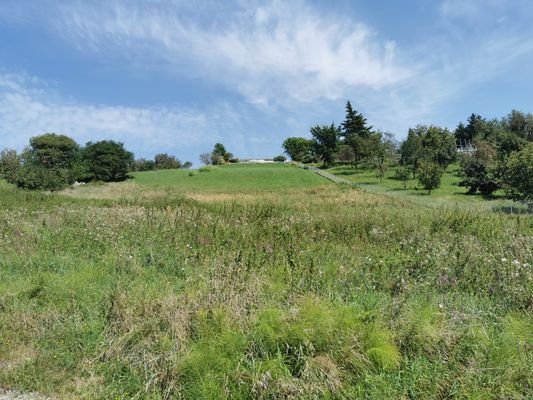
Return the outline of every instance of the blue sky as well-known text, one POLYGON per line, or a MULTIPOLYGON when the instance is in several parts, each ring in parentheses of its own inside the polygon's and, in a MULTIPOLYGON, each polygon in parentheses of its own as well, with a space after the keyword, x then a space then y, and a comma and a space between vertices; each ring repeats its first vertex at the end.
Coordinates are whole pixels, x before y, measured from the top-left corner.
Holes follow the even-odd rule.
POLYGON ((23 149, 30 137, 47 132, 64 133, 82 143, 103 139, 120 140, 139 157, 152 158, 157 152, 168 152, 198 165, 198 154, 211 150, 215 142, 221 142, 238 157, 271 157, 281 153, 281 142, 288 136, 309 136, 310 125, 342 122, 346 100, 365 115, 375 128, 390 132, 402 139, 411 125, 435 123, 452 129, 472 112, 491 118, 504 116, 513 109, 533 112, 533 3, 529 0, 364 0, 222 1, 158 0, 0 0, 0 147, 23 149))

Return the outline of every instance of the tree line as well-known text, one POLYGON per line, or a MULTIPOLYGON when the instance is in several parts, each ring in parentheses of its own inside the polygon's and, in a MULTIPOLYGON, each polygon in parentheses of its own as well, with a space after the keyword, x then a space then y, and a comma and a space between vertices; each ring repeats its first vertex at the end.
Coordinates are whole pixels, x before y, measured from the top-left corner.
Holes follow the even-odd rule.
POLYGON ((73 139, 65 135, 49 133, 30 138, 28 147, 19 154, 14 149, 5 149, 0 152, 0 177, 21 188, 33 190, 48 190, 53 191, 61 189, 76 182, 85 182, 96 181, 111 182, 122 181, 128 178, 130 172, 175 168, 189 168, 193 164, 189 162, 181 163, 176 157, 166 154, 157 154, 153 160, 139 159, 135 161, 133 153, 124 148, 123 143, 107 140, 88 142, 85 146, 81 146, 73 139))
POLYGON ((489 196, 499 189, 503 189, 509 198, 533 205, 533 115, 514 110, 503 118, 488 120, 476 114, 472 114, 465 123, 461 122, 453 131, 433 125, 418 125, 410 129, 404 141, 398 143, 392 134, 373 129, 362 114, 356 111, 348 100, 345 110, 346 114, 344 121, 338 126, 333 123, 329 125, 315 125, 310 128, 310 138, 300 137, 289 137, 282 144, 285 153, 294 161, 305 163, 321 163, 325 169, 337 164, 375 169, 377 178, 381 181, 390 165, 396 165, 396 178, 404 182, 404 189, 408 180, 417 178, 428 193, 440 186, 441 177, 451 163, 459 162, 462 179, 459 185, 465 187, 468 193, 489 196))

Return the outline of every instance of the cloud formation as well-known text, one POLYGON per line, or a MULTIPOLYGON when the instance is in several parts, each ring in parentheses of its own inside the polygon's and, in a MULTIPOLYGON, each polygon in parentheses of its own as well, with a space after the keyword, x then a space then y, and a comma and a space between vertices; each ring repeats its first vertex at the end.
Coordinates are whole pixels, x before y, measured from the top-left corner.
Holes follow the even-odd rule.
POLYGON ((208 119, 205 114, 192 109, 156 107, 139 108, 115 106, 98 106, 73 103, 67 101, 35 78, 25 75, 0 75, 0 146, 20 149, 27 144, 30 137, 47 132, 63 133, 71 136, 81 143, 104 139, 111 139, 128 143, 143 143, 142 152, 148 153, 166 148, 176 149, 193 147, 216 137, 218 131, 217 124, 223 125, 230 114, 227 109, 223 114, 211 113, 208 119))
POLYGON ((288 99, 301 102, 310 102, 320 98, 335 99, 346 96, 352 87, 379 89, 399 83, 413 74, 412 68, 397 58, 395 41, 382 39, 366 25, 341 16, 325 16, 301 1, 289 2, 274 1, 258 7, 235 5, 231 12, 226 11, 223 20, 206 13, 201 15, 195 14, 181 2, 152 2, 149 7, 141 2, 115 0, 108 2, 60 2, 56 5, 57 13, 48 25, 76 47, 109 57, 120 56, 135 62, 149 60, 178 73, 210 79, 212 83, 236 90, 252 103, 266 104, 278 99, 288 99))

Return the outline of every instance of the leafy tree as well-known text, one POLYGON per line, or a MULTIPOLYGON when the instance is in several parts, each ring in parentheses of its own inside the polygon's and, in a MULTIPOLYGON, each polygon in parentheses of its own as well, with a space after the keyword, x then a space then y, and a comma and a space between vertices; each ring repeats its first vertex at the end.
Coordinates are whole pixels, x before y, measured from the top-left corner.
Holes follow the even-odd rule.
POLYGON ((193 163, 189 161, 185 161, 182 166, 182 168, 187 169, 191 168, 193 164, 191 164, 193 163))
POLYGON ((133 154, 125 149, 122 143, 115 142, 110 140, 105 140, 94 143, 90 142, 86 144, 82 151, 82 158, 87 170, 89 179, 107 182, 114 181, 122 181, 128 178, 128 172, 133 162, 133 154))
POLYGON ((224 145, 220 143, 216 143, 210 157, 211 163, 214 165, 223 164, 229 162, 229 160, 233 158, 233 154, 227 151, 226 150, 224 145))
POLYGON ((416 171, 420 162, 424 155, 422 144, 422 137, 425 127, 420 125, 409 129, 407 137, 402 143, 400 147, 400 151, 401 155, 400 164, 410 169, 413 175, 413 178, 416 178, 416 171))
POLYGON ((308 156, 312 152, 313 146, 313 141, 302 137, 289 137, 283 142, 282 146, 286 154, 290 157, 292 161, 302 162, 304 157, 308 156))
POLYGON ((353 164, 355 161, 355 153, 352 147, 348 145, 344 144, 343 144, 339 146, 336 157, 339 162, 346 164, 353 164))
POLYGON ((533 143, 526 146, 521 150, 510 155, 505 165, 503 177, 503 185, 509 197, 515 200, 520 201, 528 205, 530 209, 533 209, 533 143))
POLYGON ((440 187, 443 170, 437 163, 427 160, 422 160, 418 168, 418 179, 425 189, 428 190, 428 195, 431 194, 431 191, 439 187, 440 187))
POLYGON ((30 162, 41 165, 46 168, 65 169, 70 168, 73 164, 79 160, 79 145, 70 137, 63 135, 58 135, 53 132, 30 138, 30 154, 28 155, 31 159, 30 162))
POLYGON ((408 168, 403 166, 401 166, 396 169, 395 174, 395 178, 403 182, 404 190, 408 189, 407 188, 407 182, 409 181, 410 177, 410 172, 408 168))
POLYGON ((286 157, 283 156, 283 155, 279 155, 273 158, 274 163, 275 162, 284 162, 286 161, 286 157))
POLYGON ((143 158, 134 161, 134 170, 137 171, 150 171, 155 169, 155 162, 152 160, 147 160, 143 158))
POLYGON ((516 110, 512 110, 510 114, 509 113, 505 119, 504 117, 504 125, 508 131, 523 139, 530 141, 533 141, 533 115, 529 113, 527 114, 516 110))
POLYGON ((34 190, 58 190, 75 181, 82 172, 83 169, 80 164, 79 157, 79 146, 74 140, 67 136, 50 133, 30 138, 30 146, 22 152, 20 159, 22 166, 17 171, 16 176, 12 176, 12 182, 22 188, 34 190))
POLYGON ((311 128, 311 133, 314 143, 314 150, 317 155, 323 162, 325 166, 330 165, 334 160, 338 145, 338 138, 339 130, 333 123, 329 126, 322 126, 316 125, 311 128))
POLYGON ((426 129, 422 137, 422 145, 423 151, 426 157, 444 169, 456 160, 457 154, 457 150, 455 138, 448 130, 435 126, 428 126, 426 129))
POLYGON ((155 154, 154 161, 156 170, 157 169, 178 169, 182 167, 181 163, 175 156, 164 153, 160 153, 156 155, 155 154))
POLYGON ((13 183, 17 173, 21 166, 21 161, 20 157, 15 150, 5 149, 0 152, 0 178, 5 178, 9 182, 13 183))
POLYGON ((209 153, 201 153, 199 157, 200 161, 205 165, 207 165, 211 164, 211 154, 209 153))
POLYGON ((475 194, 477 191, 486 196, 490 195, 499 188, 497 180, 496 165, 497 155, 496 150, 489 142, 482 140, 475 140, 475 146, 476 150, 472 155, 463 157, 461 161, 461 172, 464 178, 458 185, 468 187, 468 194, 475 194))
POLYGON ((393 136, 389 133, 378 133, 377 139, 378 137, 379 139, 375 145, 373 152, 373 158, 376 175, 381 183, 387 169, 388 165, 390 161, 395 150, 395 145, 393 141, 393 136))

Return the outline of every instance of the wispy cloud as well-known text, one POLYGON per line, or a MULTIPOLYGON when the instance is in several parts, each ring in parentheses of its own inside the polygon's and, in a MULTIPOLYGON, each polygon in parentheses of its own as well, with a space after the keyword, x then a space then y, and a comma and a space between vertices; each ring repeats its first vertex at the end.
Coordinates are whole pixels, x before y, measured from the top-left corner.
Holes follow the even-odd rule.
POLYGON ((177 150, 190 148, 214 139, 220 134, 219 127, 224 125, 232 115, 230 109, 210 113, 209 118, 199 110, 157 107, 138 108, 114 106, 98 106, 73 103, 65 100, 51 88, 45 86, 36 79, 26 75, 0 75, 0 147, 8 147, 21 148, 27 144, 30 137, 47 132, 56 132, 70 135, 81 143, 102 139, 111 139, 124 142, 144 154, 149 155, 154 152, 166 149, 177 150))
POLYGON ((274 1, 260 7, 238 6, 230 13, 226 13, 225 21, 191 17, 191 11, 182 5, 166 1, 150 3, 150 8, 141 2, 115 0, 108 2, 61 2, 55 7, 57 12, 47 23, 68 41, 79 48, 111 57, 118 55, 137 61, 155 61, 167 69, 191 76, 201 76, 227 88, 235 89, 250 101, 256 103, 268 103, 275 99, 290 99, 302 102, 310 102, 319 98, 334 99, 346 96, 351 87, 364 87, 378 89, 397 84, 413 74, 413 67, 399 60, 394 41, 381 38, 367 26, 342 16, 328 17, 301 1, 289 2, 274 1))

